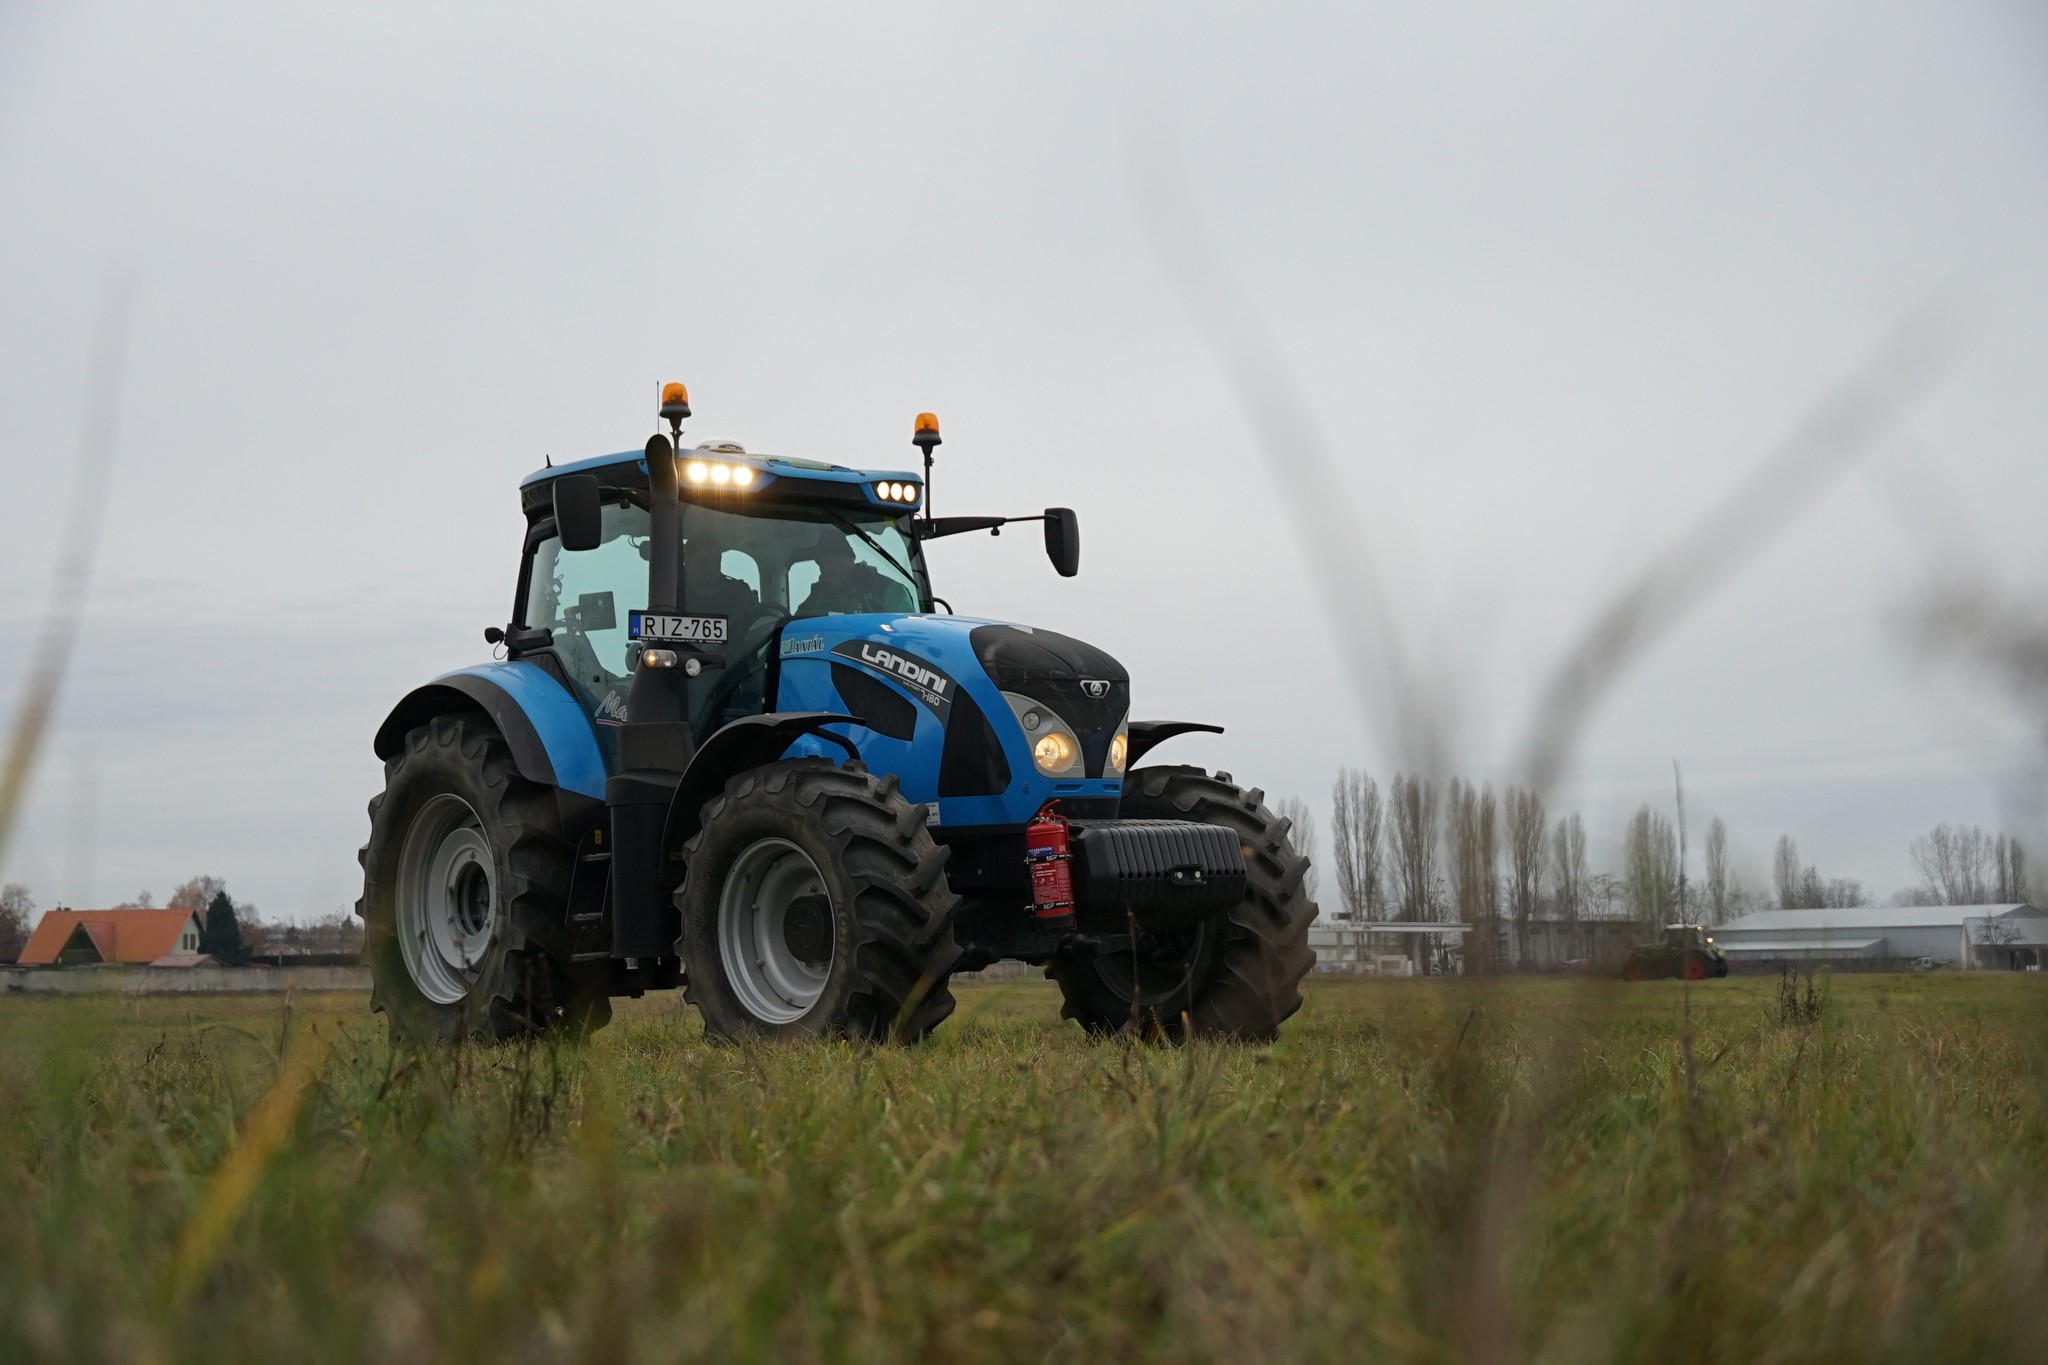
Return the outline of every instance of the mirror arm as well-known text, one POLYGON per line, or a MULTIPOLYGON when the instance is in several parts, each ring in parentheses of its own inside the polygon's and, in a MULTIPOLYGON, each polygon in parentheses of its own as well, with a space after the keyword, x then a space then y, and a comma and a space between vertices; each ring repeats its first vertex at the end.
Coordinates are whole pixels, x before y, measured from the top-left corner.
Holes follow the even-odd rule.
POLYGON ((1043 521, 1043 516, 1017 517, 985 516, 966 516, 962 517, 930 518, 913 523, 916 539, 925 540, 982 530, 998 531, 1001 526, 1014 522, 1043 521))

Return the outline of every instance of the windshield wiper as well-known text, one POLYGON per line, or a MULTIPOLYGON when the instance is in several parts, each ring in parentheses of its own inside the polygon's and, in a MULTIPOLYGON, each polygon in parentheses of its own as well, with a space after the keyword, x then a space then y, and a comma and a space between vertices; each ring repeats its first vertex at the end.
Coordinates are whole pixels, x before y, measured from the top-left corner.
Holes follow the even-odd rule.
POLYGON ((856 535, 883 557, 901 576, 906 584, 911 587, 914 593, 918 593, 918 585, 914 574, 906 567, 883 545, 856 524, 835 511, 828 510, 828 514, 834 523, 843 529, 856 535))

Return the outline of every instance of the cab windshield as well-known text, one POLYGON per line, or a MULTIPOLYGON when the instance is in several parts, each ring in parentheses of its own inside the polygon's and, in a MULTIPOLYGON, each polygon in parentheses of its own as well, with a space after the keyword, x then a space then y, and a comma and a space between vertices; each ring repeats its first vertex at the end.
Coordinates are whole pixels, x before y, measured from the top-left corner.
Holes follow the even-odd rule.
MULTIPOLYGON (((869 612, 913 614, 925 608, 911 541, 896 518, 857 508, 765 504, 745 513, 686 502, 682 510, 683 612, 727 617, 726 667, 708 670, 689 682, 689 706, 699 739, 732 719, 764 711, 768 651, 778 626, 790 618, 869 612)), ((553 537, 537 545, 522 624, 551 631, 552 649, 595 718, 621 720, 634 651, 628 635, 629 612, 648 607, 649 515, 643 507, 615 504, 604 507, 601 544, 592 550, 568 552, 553 537)))
POLYGON ((735 640, 760 619, 866 612, 918 612, 923 594, 912 570, 912 546, 894 518, 862 510, 816 507, 775 507, 769 512, 743 513, 696 504, 684 505, 684 612, 726 614, 735 640))

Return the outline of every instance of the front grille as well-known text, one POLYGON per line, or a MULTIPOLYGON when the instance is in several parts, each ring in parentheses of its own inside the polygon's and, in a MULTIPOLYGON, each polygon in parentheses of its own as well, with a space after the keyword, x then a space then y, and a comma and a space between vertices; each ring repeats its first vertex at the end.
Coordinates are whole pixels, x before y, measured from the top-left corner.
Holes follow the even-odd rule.
POLYGON ((1129 711, 1129 682, 1126 670, 1113 657, 1085 642, 1047 631, 1004 625, 988 625, 975 628, 969 637, 980 663, 999 688, 1049 705, 1074 731, 1081 745, 1085 776, 1103 777, 1109 744, 1129 711), (1103 696, 1091 699, 1084 684, 1091 681, 1103 685, 1103 696))

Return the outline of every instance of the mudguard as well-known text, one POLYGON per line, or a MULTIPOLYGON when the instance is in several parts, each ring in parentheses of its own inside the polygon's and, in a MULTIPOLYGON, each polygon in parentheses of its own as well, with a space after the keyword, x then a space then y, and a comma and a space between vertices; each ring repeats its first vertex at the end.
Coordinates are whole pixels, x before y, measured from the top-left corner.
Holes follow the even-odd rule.
POLYGON ((1135 768, 1141 758, 1158 745, 1181 734, 1195 732, 1224 733, 1223 727, 1207 723, 1183 722, 1133 721, 1128 724, 1128 751, 1125 769, 1135 768))
POLYGON ((487 714, 504 737, 520 774, 527 780, 602 801, 605 793, 605 767, 592 724, 577 699, 558 681, 534 663, 503 661, 480 664, 448 673, 412 691, 393 708, 376 733, 373 747, 380 758, 388 760, 399 752, 407 732, 439 715, 472 712, 487 714))
POLYGON ((692 757, 670 803, 661 847, 675 851, 698 832, 702 807, 738 772, 776 761, 801 735, 814 735, 843 749, 847 762, 858 758, 858 751, 850 740, 822 727, 835 723, 860 724, 855 717, 825 712, 795 712, 748 716, 728 723, 711 736, 692 757))

